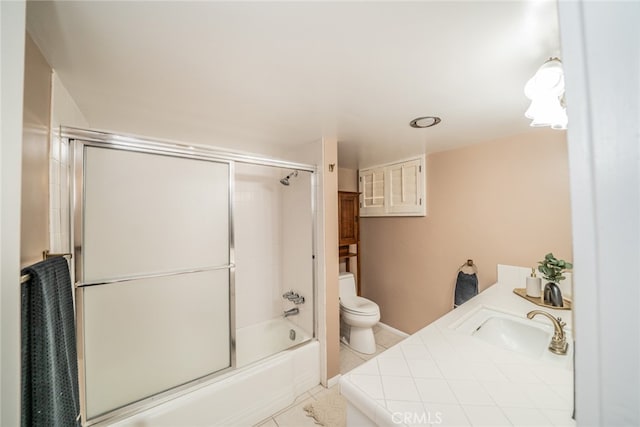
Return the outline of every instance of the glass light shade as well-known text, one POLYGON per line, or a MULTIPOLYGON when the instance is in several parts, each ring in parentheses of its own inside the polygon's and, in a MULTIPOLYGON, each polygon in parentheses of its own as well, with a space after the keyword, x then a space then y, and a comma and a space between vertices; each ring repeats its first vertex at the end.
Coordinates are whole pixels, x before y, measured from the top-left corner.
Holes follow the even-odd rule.
POLYGON ((565 108, 562 101, 564 94, 564 77, 561 62, 558 58, 553 58, 544 63, 532 78, 526 83, 524 91, 527 98, 532 100, 531 104, 525 113, 525 117, 532 119, 531 126, 549 126, 555 129, 566 129, 568 120, 565 108))
POLYGON ((541 66, 536 73, 527 83, 525 87, 525 94, 531 99, 539 94, 546 93, 551 93, 559 95, 564 91, 564 77, 561 62, 557 59, 550 59, 541 66))
POLYGON ((549 126, 555 129, 566 129, 567 123, 567 116, 565 108, 561 104, 557 97, 550 97, 538 97, 532 100, 531 104, 525 113, 525 117, 532 119, 531 126, 537 127, 542 126, 549 126))

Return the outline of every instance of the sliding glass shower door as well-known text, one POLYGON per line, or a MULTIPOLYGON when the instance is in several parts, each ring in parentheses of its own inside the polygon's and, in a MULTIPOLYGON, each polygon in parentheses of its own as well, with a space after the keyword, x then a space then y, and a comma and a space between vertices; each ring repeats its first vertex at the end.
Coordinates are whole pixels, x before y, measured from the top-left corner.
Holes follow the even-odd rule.
POLYGON ((230 254, 230 162, 190 158, 179 154, 137 150, 115 144, 95 144, 75 141, 76 185, 75 228, 78 319, 85 420, 97 419, 101 415, 191 381, 231 367, 230 280, 233 264, 230 254))

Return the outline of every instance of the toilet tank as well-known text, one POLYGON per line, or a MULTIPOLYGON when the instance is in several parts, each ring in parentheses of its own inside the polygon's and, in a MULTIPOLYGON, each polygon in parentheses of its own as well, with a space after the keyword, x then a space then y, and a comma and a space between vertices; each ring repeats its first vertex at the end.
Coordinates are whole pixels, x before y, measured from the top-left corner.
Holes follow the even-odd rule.
POLYGON ((346 272, 344 273, 340 273, 339 278, 339 296, 341 297, 349 295, 356 295, 356 290, 355 279, 353 273, 346 272))

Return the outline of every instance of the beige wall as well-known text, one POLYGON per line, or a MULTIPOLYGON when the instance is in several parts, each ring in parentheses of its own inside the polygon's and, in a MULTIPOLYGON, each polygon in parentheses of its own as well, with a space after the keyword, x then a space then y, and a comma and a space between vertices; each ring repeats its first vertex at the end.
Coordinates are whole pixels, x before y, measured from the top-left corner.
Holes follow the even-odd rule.
POLYGON ((338 168, 338 190, 341 191, 358 192, 358 171, 353 169, 343 168, 338 168))
MULTIPOLYGON (((346 168, 338 168, 338 191, 358 192, 358 170, 346 168)), ((357 257, 351 257, 341 262, 339 266, 341 272, 346 271, 346 263, 349 262, 349 269, 355 276, 357 281, 357 257)), ((355 245, 351 245, 351 251, 356 251, 355 245)))
POLYGON ((433 154, 427 157, 427 217, 361 218, 362 264, 363 295, 377 302, 381 308, 381 321, 411 334, 452 309, 453 293, 457 269, 468 258, 473 259, 479 270, 480 290, 496 282, 496 264, 532 266, 549 251, 566 260, 572 258, 569 187, 566 133, 547 129, 537 129, 533 132, 455 150, 433 154))
POLYGON ((323 138, 323 161, 321 166, 323 170, 324 214, 325 225, 324 230, 325 248, 325 285, 326 299, 325 303, 326 323, 327 379, 335 378, 340 372, 339 302, 338 281, 339 270, 338 261, 338 199, 337 195, 338 181, 338 173, 336 169, 329 171, 329 164, 337 165, 337 140, 330 138, 323 138))
POLYGON ((42 251, 49 247, 48 221, 49 201, 49 133, 51 94, 51 76, 52 70, 38 48, 27 33, 25 49, 24 97, 22 175, 21 232, 21 265, 26 266, 42 259, 42 251))

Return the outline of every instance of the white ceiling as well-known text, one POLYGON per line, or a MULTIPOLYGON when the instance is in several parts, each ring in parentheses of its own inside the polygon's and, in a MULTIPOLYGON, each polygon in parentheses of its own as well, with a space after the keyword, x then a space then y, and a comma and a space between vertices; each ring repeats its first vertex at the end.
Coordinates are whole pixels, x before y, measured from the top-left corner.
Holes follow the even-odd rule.
POLYGON ((328 2, 160 2, 34 1, 27 4, 27 29, 93 127, 269 154, 286 153, 325 136, 338 137, 340 166, 356 167, 462 146, 508 135, 531 131, 523 114, 528 105, 523 93, 524 83, 548 57, 560 55, 555 1, 328 2), (409 120, 424 115, 440 115, 443 123, 431 129, 410 129, 409 120))

